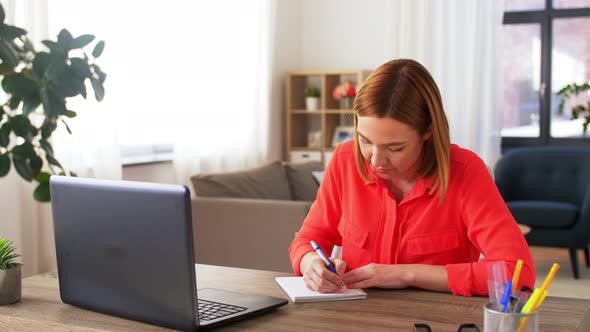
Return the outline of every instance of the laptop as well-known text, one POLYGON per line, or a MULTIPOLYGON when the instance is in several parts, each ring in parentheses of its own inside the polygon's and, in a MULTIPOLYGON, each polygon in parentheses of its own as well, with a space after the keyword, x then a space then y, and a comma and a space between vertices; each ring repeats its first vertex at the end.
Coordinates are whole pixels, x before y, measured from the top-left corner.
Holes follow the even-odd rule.
POLYGON ((123 181, 114 181, 58 176, 51 176, 50 182, 60 293, 63 302, 86 309, 161 326, 187 331, 218 326, 230 322, 273 310, 288 303, 285 299, 266 296, 252 295, 219 289, 206 288, 197 290, 194 259, 190 195, 187 186, 123 181))

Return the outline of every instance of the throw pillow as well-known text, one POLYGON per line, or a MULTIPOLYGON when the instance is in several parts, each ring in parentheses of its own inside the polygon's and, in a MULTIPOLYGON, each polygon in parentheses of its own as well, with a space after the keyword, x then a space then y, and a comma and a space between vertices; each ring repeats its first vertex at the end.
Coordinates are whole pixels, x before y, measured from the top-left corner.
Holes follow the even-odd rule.
POLYGON ((310 162, 298 163, 284 163, 285 168, 293 200, 304 201, 314 201, 316 197, 317 191, 319 186, 311 172, 323 170, 323 164, 318 161, 308 161, 310 162))
POLYGON ((276 161, 269 164, 256 168, 243 171, 212 174, 208 174, 196 175, 191 178, 196 195, 203 197, 226 197, 243 198, 266 199, 289 200, 293 199, 291 193, 285 170, 280 161, 276 161))

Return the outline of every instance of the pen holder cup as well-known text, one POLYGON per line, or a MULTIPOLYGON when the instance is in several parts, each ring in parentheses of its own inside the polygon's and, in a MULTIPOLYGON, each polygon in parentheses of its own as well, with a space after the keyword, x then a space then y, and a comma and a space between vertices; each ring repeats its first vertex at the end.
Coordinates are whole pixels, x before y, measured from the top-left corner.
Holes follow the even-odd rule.
POLYGON ((484 332, 496 332, 500 331, 507 332, 538 332, 538 310, 530 313, 503 312, 495 310, 492 305, 488 303, 489 304, 484 305, 484 332))

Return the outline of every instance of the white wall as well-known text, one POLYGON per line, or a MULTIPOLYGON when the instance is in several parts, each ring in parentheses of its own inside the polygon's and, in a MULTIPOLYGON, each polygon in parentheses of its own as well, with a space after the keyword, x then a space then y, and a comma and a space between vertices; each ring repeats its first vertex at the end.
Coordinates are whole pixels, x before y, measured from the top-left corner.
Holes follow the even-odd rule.
POLYGON ((392 11, 393 7, 391 0, 372 0, 368 1, 354 0, 303 0, 301 11, 301 29, 302 39, 301 52, 302 60, 301 65, 302 69, 331 70, 364 69, 373 69, 393 58, 393 53, 392 11))
POLYGON ((269 131, 269 150, 268 152, 269 160, 285 160, 285 85, 286 75, 288 71, 301 69, 302 59, 302 51, 301 47, 302 39, 301 31, 302 25, 301 1, 276 0, 272 2, 276 15, 274 43, 274 52, 272 69, 273 75, 271 85, 271 115, 269 121, 270 126, 269 131))

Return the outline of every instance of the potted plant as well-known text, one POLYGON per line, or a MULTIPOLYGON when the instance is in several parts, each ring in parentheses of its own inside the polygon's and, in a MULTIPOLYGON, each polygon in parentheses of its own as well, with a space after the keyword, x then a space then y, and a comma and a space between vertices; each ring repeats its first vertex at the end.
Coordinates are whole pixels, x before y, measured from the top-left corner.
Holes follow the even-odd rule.
POLYGON ((56 41, 46 40, 42 41, 47 50, 37 51, 27 37, 27 31, 21 28, 6 24, 4 8, 0 4, 0 73, 1 85, 4 92, 0 101, 0 178, 8 174, 12 166, 25 181, 34 181, 38 183, 33 195, 36 200, 46 202, 50 200, 49 179, 51 174, 67 175, 65 169, 55 157, 51 143, 51 135, 60 123, 70 133, 72 132, 65 120, 78 115, 67 106, 67 99, 78 95, 87 98, 86 84, 89 82, 93 89, 96 100, 101 101, 104 95, 104 82, 107 76, 94 61, 102 54, 105 45, 103 41, 97 42, 91 52, 86 51, 86 47, 94 41, 95 37, 90 35, 73 36, 63 28, 58 35, 56 41))
POLYGON ((11 241, 9 241, 5 238, 0 236, 0 305, 10 304, 19 301, 21 297, 21 264, 14 261, 19 255, 15 253, 15 248, 11 241))
MULTIPOLYGON (((558 107, 558 111, 561 116, 564 112, 565 103, 573 97, 577 97, 577 96, 585 91, 590 91, 590 82, 579 85, 575 83, 569 84, 564 87, 557 92, 557 95, 562 97, 558 107)), ((588 100, 579 104, 572 107, 571 110, 572 111, 571 118, 572 120, 580 118, 584 118, 583 127, 583 135, 587 135, 588 126, 590 123, 590 97, 588 100)))
POLYGON ((340 109, 353 109, 353 101, 356 94, 356 88, 354 84, 350 80, 346 80, 345 82, 336 86, 333 91, 333 98, 340 101, 340 109))
POLYGON ((305 94, 306 110, 310 111, 319 109, 320 99, 320 91, 318 88, 314 87, 309 87, 305 89, 305 94))

